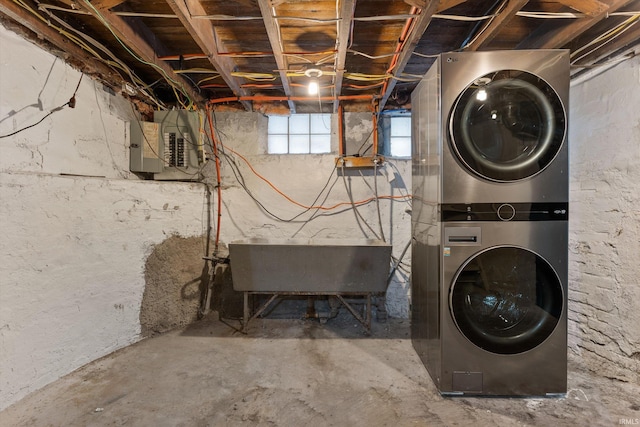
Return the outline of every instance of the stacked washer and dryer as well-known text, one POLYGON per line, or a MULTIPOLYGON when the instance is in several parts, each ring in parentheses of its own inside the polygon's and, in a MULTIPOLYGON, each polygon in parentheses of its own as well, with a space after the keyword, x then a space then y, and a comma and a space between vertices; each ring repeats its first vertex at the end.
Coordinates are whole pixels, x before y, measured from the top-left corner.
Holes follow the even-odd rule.
POLYGON ((535 50, 449 53, 440 55, 412 95, 413 156, 412 269, 412 342, 441 394, 506 395, 550 395, 566 393, 567 361, 568 155, 567 145, 569 74, 569 55, 567 50, 535 50))

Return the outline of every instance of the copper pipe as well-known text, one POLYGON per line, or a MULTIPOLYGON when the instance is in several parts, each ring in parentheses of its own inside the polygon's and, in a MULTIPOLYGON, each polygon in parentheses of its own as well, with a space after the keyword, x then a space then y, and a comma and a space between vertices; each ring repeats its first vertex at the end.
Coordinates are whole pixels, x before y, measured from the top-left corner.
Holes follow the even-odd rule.
POLYGON ((376 111, 374 111, 372 115, 373 129, 373 147, 372 152, 375 157, 378 153, 378 137, 377 124, 378 120, 376 111))
POLYGON ((343 132, 343 105, 339 103, 338 110, 338 134, 339 152, 339 156, 341 157, 345 155, 346 150, 343 132))
POLYGON ((215 138, 215 134, 213 126, 212 113, 210 108, 207 108, 207 118, 209 122, 210 135, 214 153, 216 170, 218 203, 217 210, 218 208, 217 216, 216 235, 214 243, 214 258, 218 255, 221 222, 222 212, 221 214, 222 204, 221 179, 220 162, 217 142, 215 138))
MULTIPOLYGON (((412 25, 415 18, 410 16, 406 21, 397 44, 396 48, 388 69, 387 74, 392 73, 393 69, 397 63, 397 59, 405 44, 412 25)), ((385 93, 387 89, 389 80, 388 79, 384 81, 384 83, 380 94, 381 98, 385 93)), ((415 15, 420 9, 414 6, 412 6, 410 13, 411 15, 415 15)))

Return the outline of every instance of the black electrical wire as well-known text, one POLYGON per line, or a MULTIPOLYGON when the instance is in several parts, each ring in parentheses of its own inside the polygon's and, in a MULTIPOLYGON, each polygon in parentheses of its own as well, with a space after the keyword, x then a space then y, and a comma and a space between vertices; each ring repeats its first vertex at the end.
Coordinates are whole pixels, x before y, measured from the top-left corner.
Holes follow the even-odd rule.
POLYGON ((277 220, 283 222, 301 222, 308 223, 313 217, 305 221, 296 221, 296 219, 313 209, 313 206, 321 196, 329 185, 330 182, 336 168, 333 168, 330 175, 325 184, 320 191, 313 202, 311 207, 308 208, 288 219, 283 218, 273 213, 255 196, 253 194, 246 184, 245 180, 240 168, 233 157, 222 150, 221 149, 222 154, 227 161, 237 181, 247 194, 261 209, 265 213, 277 220))
POLYGON ((319 206, 323 206, 326 202, 338 181, 339 177, 336 173, 336 176, 333 182, 327 191, 324 197, 315 210, 315 211, 291 237, 294 237, 308 224, 313 220, 321 216, 320 214, 320 208, 319 206))
POLYGON ((411 245, 412 241, 412 239, 411 238, 403 250, 400 256, 397 260, 390 273, 387 280, 387 286, 389 285, 395 273, 395 272, 399 267, 400 266, 405 255, 411 245))
MULTIPOLYGON (((240 168, 233 157, 224 150, 224 143, 220 143, 221 147, 219 151, 228 162, 235 177, 238 182, 245 191, 263 211, 265 213, 277 220, 283 222, 302 222, 306 224, 313 219, 314 215, 311 216, 308 220, 302 221, 296 221, 299 217, 312 210, 329 185, 332 177, 337 168, 335 164, 327 180, 322 188, 308 208, 305 209, 291 218, 287 219, 281 217, 268 210, 263 203, 258 200, 249 189, 245 181, 240 168)), ((218 122, 214 112, 212 113, 214 124, 218 122)), ((220 140, 220 134, 226 136, 224 133, 218 131, 219 135, 218 139, 220 140)), ((316 212, 320 208, 315 208, 316 212)))
POLYGON ((43 121, 54 113, 61 110, 68 105, 71 108, 75 108, 76 102, 75 96, 78 90, 84 74, 81 74, 80 78, 72 96, 68 101, 60 106, 53 109, 47 114, 43 117, 37 122, 17 130, 11 133, 3 135, 0 135, 0 138, 5 138, 13 136, 28 129, 32 128, 43 122, 43 121))
MULTIPOLYGON (((486 23, 482 21, 477 21, 465 39, 460 46, 458 50, 464 49, 467 45, 479 32, 482 25, 486 25, 486 23)), ((502 6, 503 0, 496 0, 487 10, 484 14, 485 16, 492 15, 498 11, 502 6)))
POLYGON ((360 153, 360 151, 365 145, 368 142, 372 135, 374 130, 372 128, 372 130, 361 145, 356 152, 358 156, 361 156, 365 154, 371 146, 372 148, 372 144, 370 144, 370 147, 362 153, 360 153))
POLYGON ((346 189, 356 220, 356 221, 363 234, 367 237, 365 230, 364 230, 360 221, 362 221, 376 238, 376 239, 380 240, 380 238, 370 225, 366 221, 362 216, 358 210, 353 199, 353 196, 351 191, 350 184, 348 185, 346 180, 344 168, 344 163, 342 166, 342 175, 345 186, 345 191, 346 189))
POLYGON ((384 232, 384 228, 382 222, 380 206, 379 200, 378 185, 377 186, 378 178, 378 163, 374 161, 374 189, 377 213, 379 223, 380 233, 380 237, 382 241, 386 242, 384 232))
MULTIPOLYGON (((402 194, 402 187, 398 186, 396 186, 400 192, 403 197, 405 202, 409 205, 409 208, 412 208, 411 195, 407 189, 406 194, 402 194)), ((386 163, 390 165, 398 174, 398 176, 402 177, 402 174, 395 163, 392 162, 387 160, 386 163)))

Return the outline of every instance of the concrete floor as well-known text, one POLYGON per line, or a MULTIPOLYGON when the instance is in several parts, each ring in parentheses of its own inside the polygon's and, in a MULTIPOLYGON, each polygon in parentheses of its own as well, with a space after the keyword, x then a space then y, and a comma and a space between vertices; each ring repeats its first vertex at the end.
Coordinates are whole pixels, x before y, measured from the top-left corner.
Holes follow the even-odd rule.
POLYGON ((362 327, 348 315, 341 315, 323 325, 316 320, 255 319, 249 326, 248 335, 242 335, 228 325, 213 318, 140 342, 92 363, 36 392, 0 413, 0 425, 5 426, 278 426, 354 426, 563 425, 607 426, 640 423, 640 386, 597 377, 579 369, 574 360, 570 365, 568 394, 562 398, 444 398, 439 395, 411 345, 408 321, 392 320, 384 324, 374 322, 371 336, 364 335, 362 327))

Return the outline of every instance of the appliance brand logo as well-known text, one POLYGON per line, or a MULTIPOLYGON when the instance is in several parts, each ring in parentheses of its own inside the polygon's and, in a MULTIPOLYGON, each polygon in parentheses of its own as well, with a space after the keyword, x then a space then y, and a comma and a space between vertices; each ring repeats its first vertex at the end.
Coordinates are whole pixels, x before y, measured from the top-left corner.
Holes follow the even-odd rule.
POLYGON ((450 63, 454 62, 458 62, 458 58, 448 57, 447 56, 446 62, 450 63))

